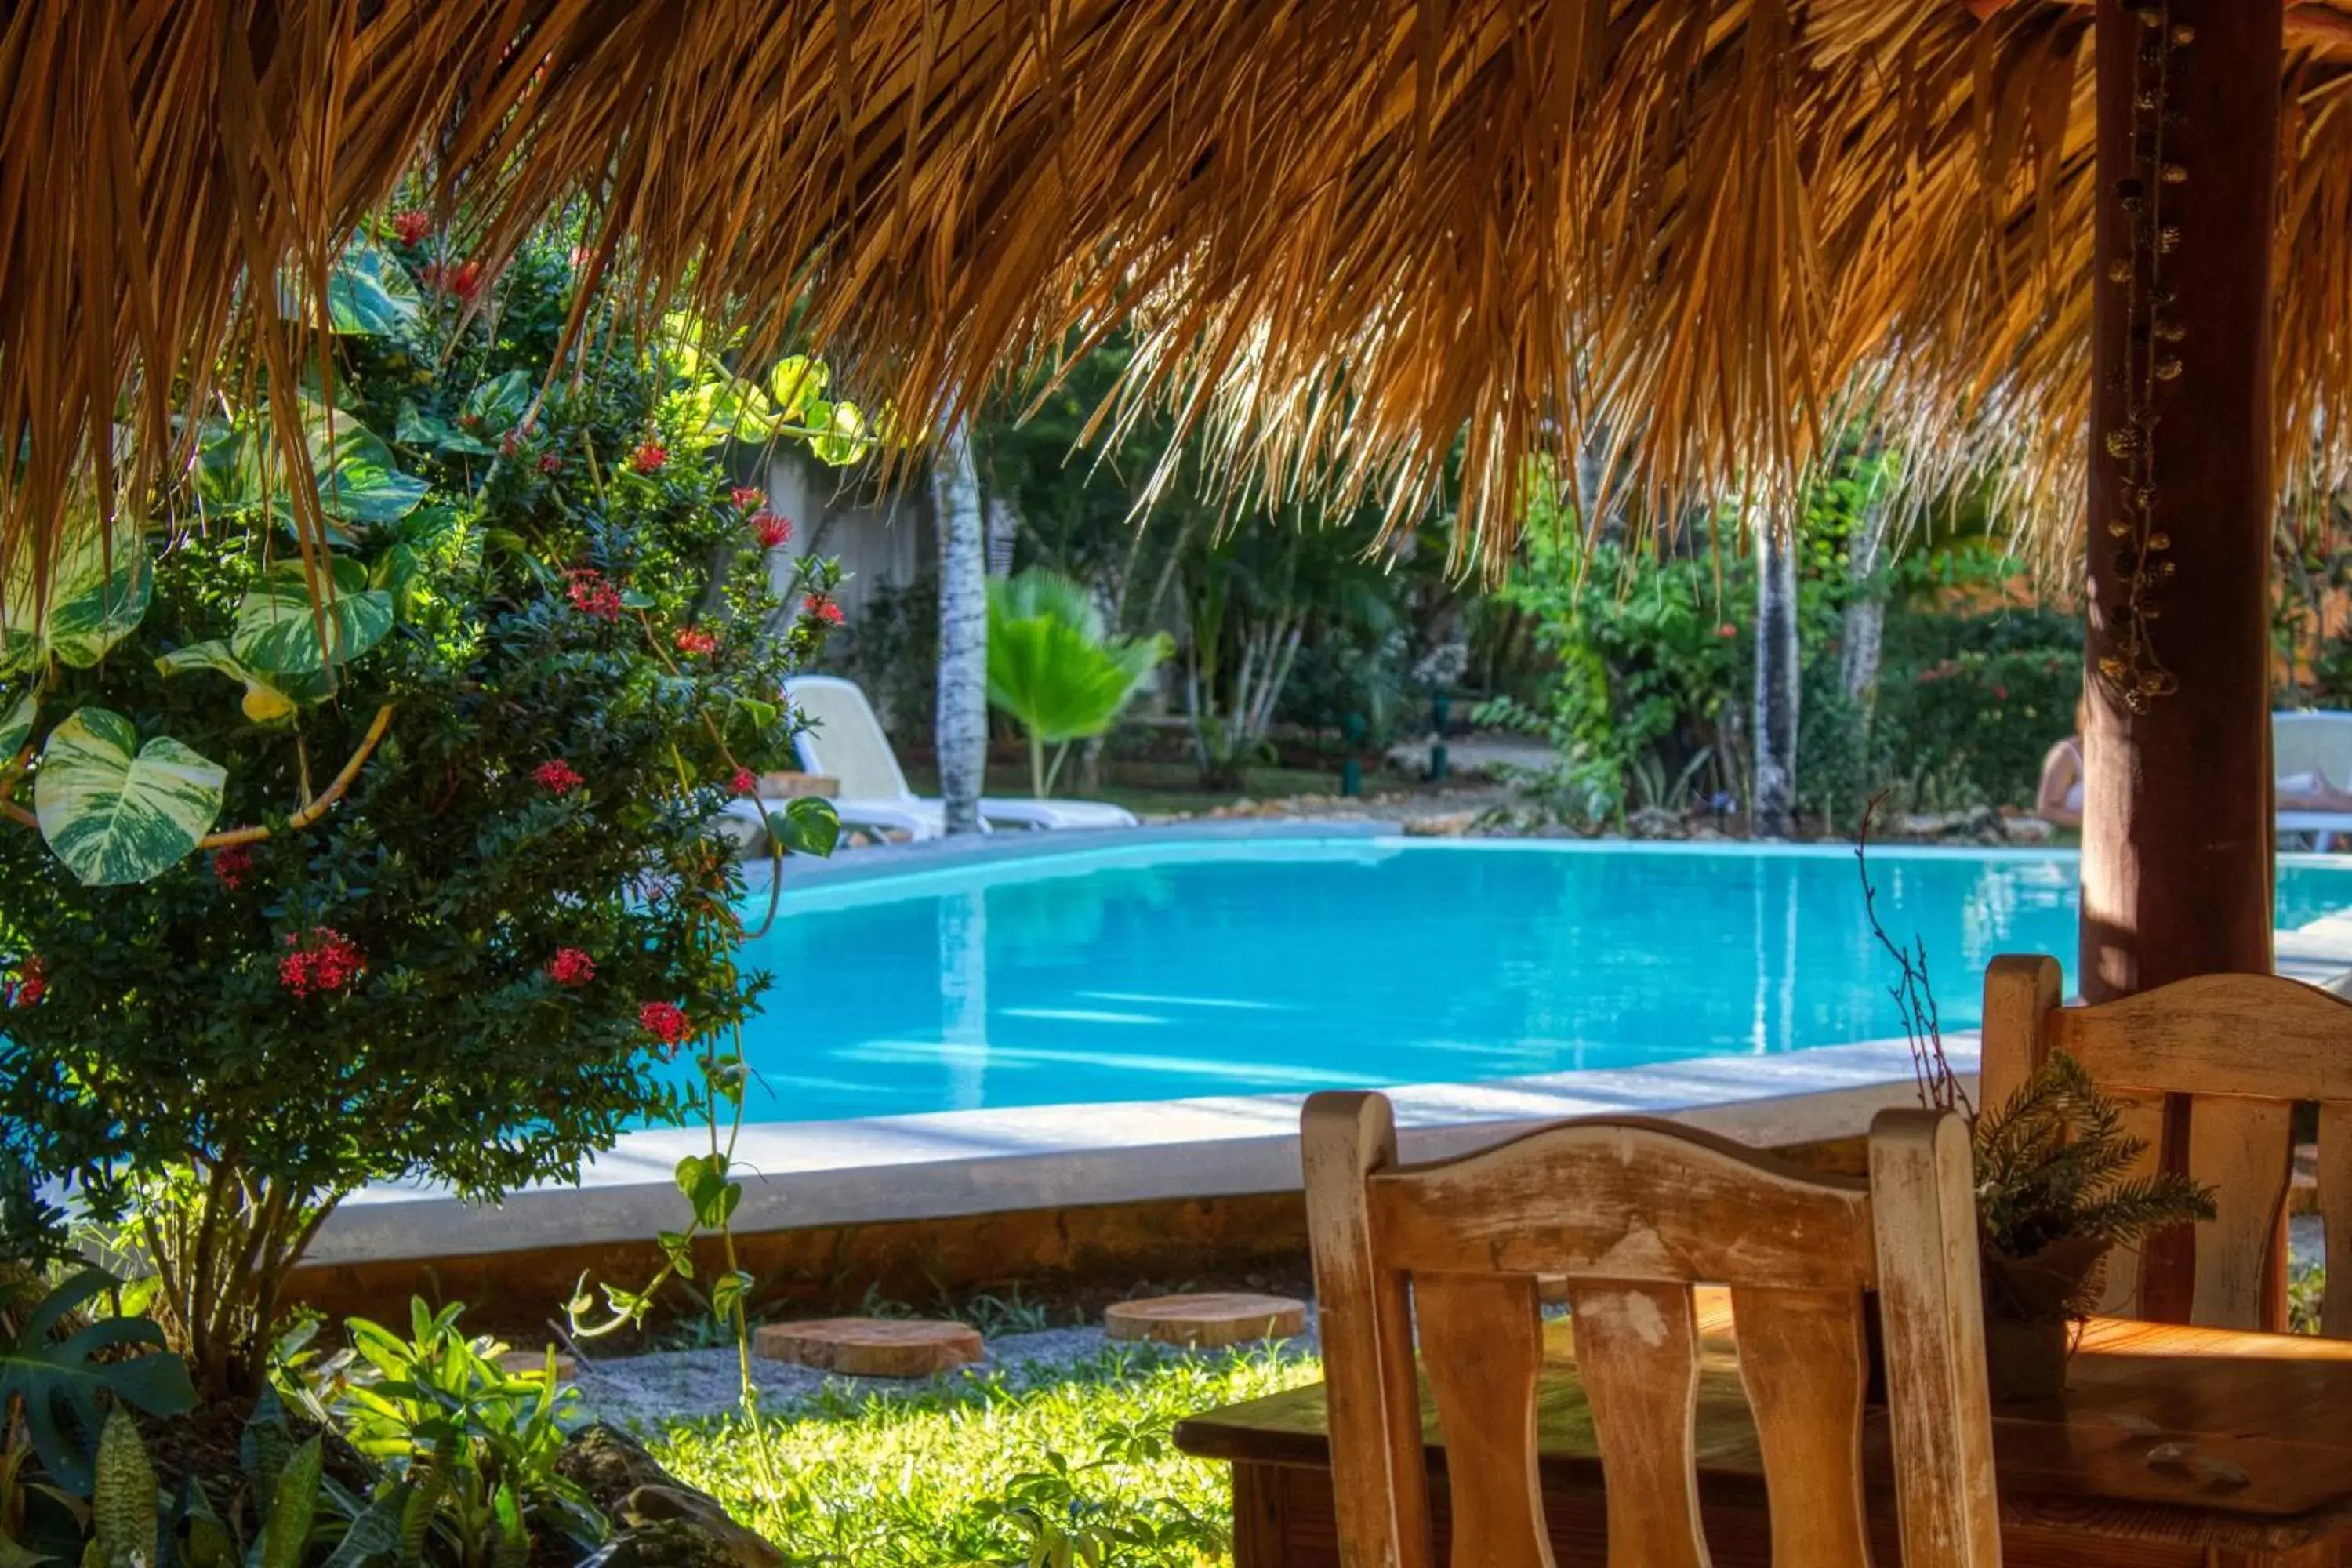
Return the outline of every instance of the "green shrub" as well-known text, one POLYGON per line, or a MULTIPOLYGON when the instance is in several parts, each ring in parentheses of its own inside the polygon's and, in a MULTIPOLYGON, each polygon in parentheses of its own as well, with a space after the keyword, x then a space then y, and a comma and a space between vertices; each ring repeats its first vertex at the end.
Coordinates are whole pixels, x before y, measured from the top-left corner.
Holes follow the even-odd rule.
POLYGON ((562 244, 538 244, 492 284, 432 258, 445 288, 419 293, 404 266, 425 267, 431 242, 364 252, 397 307, 333 341, 334 426, 313 396, 236 374, 255 400, 203 416, 201 458, 186 485, 119 540, 118 564, 153 559, 151 603, 94 662, 36 649, 0 691, 0 713, 33 704, 31 789, 45 823, 76 759, 112 734, 196 759, 162 776, 185 822, 104 810, 94 838, 0 827, 0 1123, 26 1130, 27 1154, 101 1218, 121 1216, 162 1278, 158 1310, 209 1393, 251 1387, 279 1282, 334 1203, 363 1182, 421 1176, 473 1199, 571 1174, 629 1125, 674 1111, 682 1098, 658 1057, 719 1038, 755 1008, 767 978, 736 967, 740 874, 708 821, 756 772, 783 763, 793 722, 777 687, 823 640, 835 568, 814 564, 778 591, 756 494, 731 494, 721 461, 730 430, 838 418, 792 387, 776 402, 737 380, 689 321, 641 323, 616 301, 587 301, 588 359, 551 359, 576 287, 562 244), (299 501, 269 470, 264 428, 280 395, 316 416, 333 607, 314 621, 288 523, 299 501))
POLYGON ((2083 627, 2079 617, 2048 610, 2015 609, 1977 616, 1905 611, 1889 616, 1876 721, 1879 742, 1893 768, 1932 776, 1948 805, 2032 805, 2043 757, 2053 743, 2072 732, 2083 679, 2083 627))

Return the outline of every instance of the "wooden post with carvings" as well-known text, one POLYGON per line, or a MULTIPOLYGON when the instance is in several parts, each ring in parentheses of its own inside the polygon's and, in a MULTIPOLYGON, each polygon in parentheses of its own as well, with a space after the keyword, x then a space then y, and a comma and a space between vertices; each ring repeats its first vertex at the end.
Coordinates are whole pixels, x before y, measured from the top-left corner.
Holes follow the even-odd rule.
MULTIPOLYGON (((2081 989, 2095 1003, 2207 972, 2271 972, 2273 789, 2269 748, 2267 584, 2273 521, 2271 281, 2283 49, 2281 5, 2233 0, 2097 0, 2098 169, 2088 527, 2090 700, 2082 877, 2081 989)), ((2189 1309, 2187 1248, 2155 1245, 2144 1309, 2179 1317, 2189 1309)), ((2178 1161, 2186 1148, 2186 1107, 2172 1108, 2166 1158, 2178 1161)))

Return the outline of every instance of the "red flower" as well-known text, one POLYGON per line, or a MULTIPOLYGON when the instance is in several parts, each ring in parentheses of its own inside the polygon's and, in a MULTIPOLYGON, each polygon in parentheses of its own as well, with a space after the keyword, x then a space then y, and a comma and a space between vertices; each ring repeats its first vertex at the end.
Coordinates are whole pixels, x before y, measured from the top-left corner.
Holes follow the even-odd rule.
POLYGON ((654 1001, 642 1004, 639 1013, 639 1024, 665 1046, 675 1047, 688 1037, 689 1026, 687 1015, 677 1005, 665 1001, 654 1001))
POLYGON ((772 550, 788 543, 793 534, 793 524, 790 521, 762 510, 750 520, 755 535, 763 549, 772 550))
POLYGON ((1993 694, 1997 700, 2007 700, 2009 694, 2007 687, 1997 685, 1993 689, 1993 694))
POLYGON ((1736 623, 1726 622, 1719 625, 1716 630, 1717 638, 1728 640, 1736 637, 1739 632, 1736 623))
POLYGON ((574 608, 596 619, 617 620, 624 607, 618 590, 597 571, 578 568, 570 574, 569 595, 574 608))
POLYGON ((427 285, 452 295, 464 304, 470 305, 479 297, 486 280, 479 261, 469 260, 455 265, 436 262, 422 268, 419 275, 427 285))
POLYGON ((749 513, 761 509, 765 498, 763 490, 755 486, 735 486, 730 491, 730 502, 739 510, 749 513))
POLYGON ((824 595, 812 593, 804 596, 803 610, 804 615, 829 625, 840 625, 844 619, 844 614, 837 603, 824 595))
POLYGON ((692 656, 707 656, 715 652, 719 646, 717 637, 707 630, 698 627, 681 627, 674 636, 674 644, 679 652, 692 656))
POLYGON ((656 442, 649 440, 640 444, 631 454, 630 462, 636 472, 642 475, 651 475, 660 470, 667 463, 668 455, 664 447, 656 442))
POLYGON ((560 984, 575 987, 585 985, 594 979, 594 964, 589 954, 577 947, 566 947, 559 950, 544 968, 549 979, 560 984))
POLYGON ((730 789, 734 795, 749 797, 756 797, 758 794, 758 778, 750 769, 739 767, 735 771, 730 781, 730 789))
POLYGON ((512 458, 520 451, 521 444, 521 433, 518 431, 509 431, 500 440, 500 455, 507 458, 512 458))
POLYGON ((239 889, 252 864, 252 855, 249 847, 243 845, 230 845, 215 851, 211 858, 211 868, 215 878, 223 886, 232 890, 239 889))
POLYGON ((561 457, 557 453, 551 451, 541 455, 538 459, 537 466, 539 472, 544 475, 553 475, 561 471, 562 465, 561 457))
POLYGON ((418 244, 429 234, 433 226, 432 214, 420 209, 410 209, 396 214, 392 220, 392 227, 394 235, 401 244, 413 246, 418 244))
POLYGON ((12 1006, 24 1007, 37 1005, 46 994, 47 983, 44 961, 37 954, 27 957, 21 965, 19 980, 13 991, 11 1001, 12 1006))
POLYGON ((541 763, 533 772, 533 779, 551 794, 561 796, 581 786, 585 781, 566 761, 555 759, 541 763))
POLYGON ((365 960, 349 938, 331 928, 320 927, 308 933, 307 940, 289 932, 285 939, 289 950, 278 962, 279 984, 298 998, 344 988, 365 970, 365 960))

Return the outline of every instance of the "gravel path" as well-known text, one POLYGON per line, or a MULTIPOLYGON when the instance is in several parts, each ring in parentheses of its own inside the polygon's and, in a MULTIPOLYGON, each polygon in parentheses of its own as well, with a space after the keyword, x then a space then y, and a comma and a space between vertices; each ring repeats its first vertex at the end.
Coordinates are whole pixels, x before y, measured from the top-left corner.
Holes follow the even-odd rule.
MULTIPOLYGON (((737 1409, 740 1391, 738 1354, 730 1346, 579 1362, 575 1374, 583 1415, 644 1431, 667 1420, 720 1415, 737 1409)), ((948 1380, 997 1377, 1014 1389, 1053 1383, 1074 1366, 1121 1353, 1147 1365, 1160 1358, 1195 1353, 1159 1346, 1110 1340, 1099 1327, 1053 1329, 989 1338, 985 1361, 941 1376, 948 1380)), ((866 1379, 828 1373, 792 1363, 755 1357, 752 1371, 765 1408, 787 1415, 808 1408, 827 1393, 854 1399, 871 1394, 917 1394, 934 1386, 932 1380, 866 1379)), ((1311 1325, 1308 1333, 1283 1342, 1284 1353, 1312 1354, 1317 1346, 1311 1325)))

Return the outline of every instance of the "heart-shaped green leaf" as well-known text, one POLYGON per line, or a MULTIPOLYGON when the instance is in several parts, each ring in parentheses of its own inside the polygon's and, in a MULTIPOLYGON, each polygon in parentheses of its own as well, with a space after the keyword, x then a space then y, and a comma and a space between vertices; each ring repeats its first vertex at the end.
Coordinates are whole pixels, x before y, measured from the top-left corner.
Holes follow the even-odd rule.
POLYGON ((811 438, 810 449, 819 460, 830 466, 842 467, 860 460, 874 444, 864 416, 856 404, 845 401, 832 404, 825 410, 823 432, 811 438))
POLYGON ((236 658, 227 641, 211 640, 177 648, 156 658, 157 670, 167 676, 195 670, 210 670, 240 681, 247 690, 243 708, 247 717, 257 722, 286 716, 298 705, 319 702, 332 694, 332 684, 325 669, 302 673, 262 672, 236 658))
MULTIPOLYGON (((304 421, 314 480, 330 522, 373 526, 399 521, 420 503, 428 489, 425 481, 400 471, 391 447, 356 419, 339 412, 331 416, 323 405, 305 401, 304 421)), ((273 501, 279 516, 290 522, 296 515, 291 494, 281 486, 273 501)))
POLYGON ((792 799, 782 810, 767 813, 770 831, 787 853, 828 858, 837 846, 841 832, 841 822, 833 803, 820 797, 802 796, 792 799))
POLYGON ((35 689, 25 692, 0 712, 0 768, 5 768, 28 740, 38 712, 38 689, 35 689))
POLYGON ((778 362, 770 374, 770 390, 775 416, 785 423, 803 422, 813 403, 822 398, 829 384, 829 370, 823 363, 805 355, 792 355, 778 362))
POLYGON ((347 557, 331 559, 332 599, 315 610, 300 561, 276 562, 243 597, 229 645, 236 658, 253 669, 271 675, 303 675, 325 670, 331 663, 345 663, 372 648, 392 628, 394 615, 390 593, 369 587, 366 568, 347 557))
POLYGON ((110 886, 149 880, 192 852, 214 825, 223 805, 226 771, 176 740, 159 736, 142 745, 131 721, 107 710, 86 707, 70 715, 49 734, 36 777, 35 808, 39 828, 50 847, 85 886, 110 886))
POLYGON ((516 427, 530 403, 531 385, 527 373, 517 368, 475 386, 466 398, 461 416, 461 426, 476 436, 501 436, 516 427))
POLYGON ((117 519, 110 542, 94 511, 78 509, 68 522, 69 532, 47 584, 46 609, 34 580, 32 552, 21 552, 0 592, 0 676, 41 666, 51 653, 68 665, 88 668, 139 625, 152 597, 152 570, 142 533, 132 520, 117 519))
MULTIPOLYGON (((415 321, 422 301, 416 284, 397 259, 363 237, 354 236, 328 272, 326 296, 331 330, 339 334, 387 335, 400 331, 415 321)), ((289 268, 279 275, 280 310, 290 317, 307 314, 303 280, 298 271, 289 268)))

